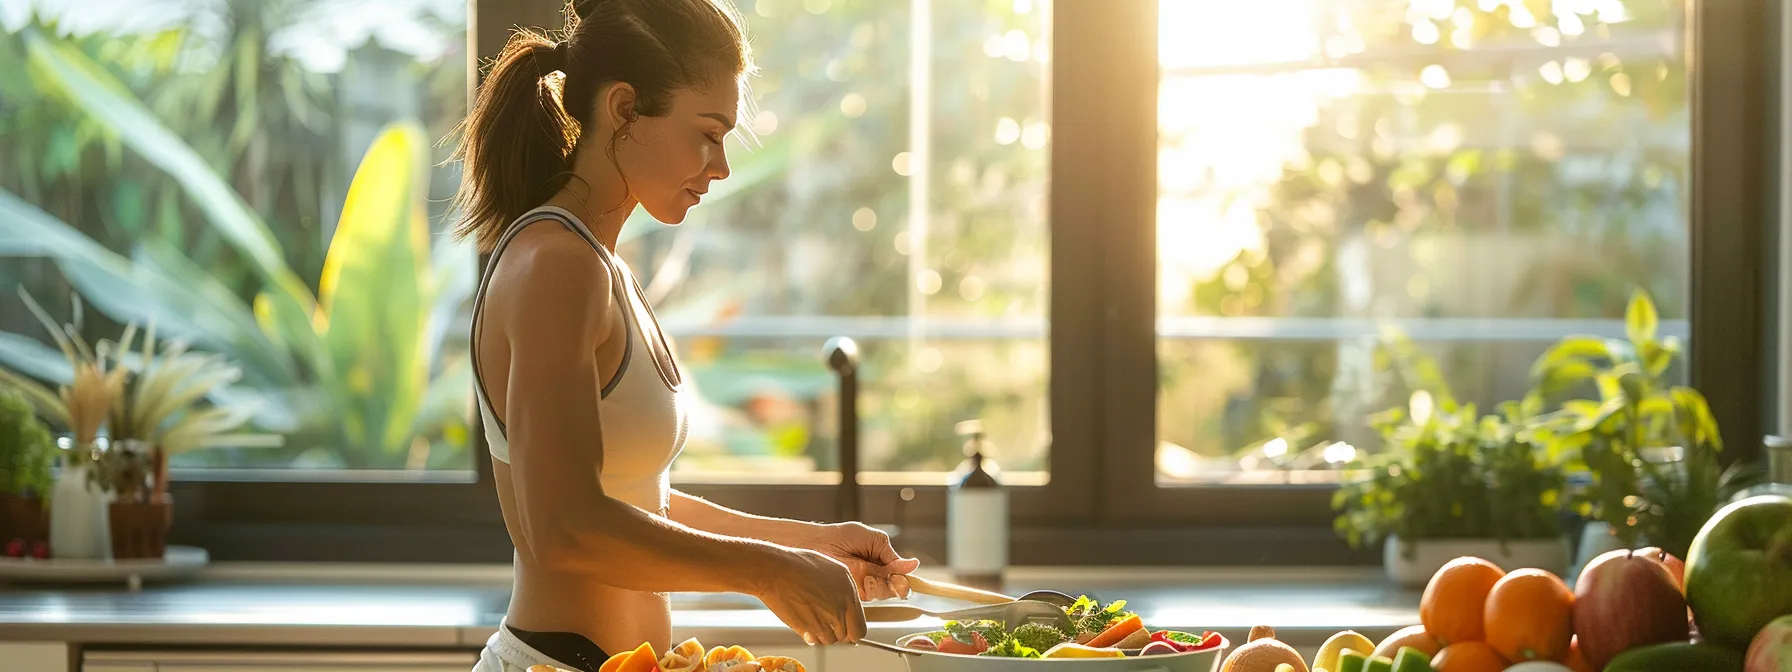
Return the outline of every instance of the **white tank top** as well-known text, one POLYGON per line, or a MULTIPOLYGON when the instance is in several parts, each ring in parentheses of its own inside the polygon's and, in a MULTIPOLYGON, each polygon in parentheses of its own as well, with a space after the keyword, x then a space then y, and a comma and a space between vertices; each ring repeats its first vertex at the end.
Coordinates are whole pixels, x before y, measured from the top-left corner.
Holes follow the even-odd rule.
POLYGON ((606 250, 584 224, 565 209, 545 205, 519 217, 503 235, 491 253, 475 299, 471 338, 478 403, 491 455, 508 465, 511 456, 504 423, 494 415, 477 362, 480 318, 490 276, 511 239, 526 227, 540 221, 555 221, 585 239, 609 273, 627 338, 621 364, 602 390, 598 408, 602 426, 603 464, 600 482, 606 495, 650 512, 666 515, 669 503, 669 469, 687 439, 689 405, 683 378, 638 282, 622 260, 606 250), (650 324, 667 359, 663 363, 647 346, 646 324, 650 324))

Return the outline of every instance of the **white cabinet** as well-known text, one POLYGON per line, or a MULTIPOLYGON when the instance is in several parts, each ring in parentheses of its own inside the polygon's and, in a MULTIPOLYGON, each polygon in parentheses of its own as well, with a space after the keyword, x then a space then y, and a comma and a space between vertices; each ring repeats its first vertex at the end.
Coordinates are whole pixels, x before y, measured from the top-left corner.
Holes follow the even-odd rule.
POLYGON ((903 656, 886 651, 865 646, 836 645, 825 648, 825 667, 820 670, 813 666, 808 667, 813 672, 831 672, 838 671, 861 672, 906 672, 907 668, 903 656))
POLYGON ((469 672, 477 661, 477 652, 381 652, 289 651, 273 652, 239 651, 91 651, 84 654, 82 672, 469 672))
POLYGON ((0 642, 0 670, 8 672, 70 672, 70 646, 64 642, 0 642))

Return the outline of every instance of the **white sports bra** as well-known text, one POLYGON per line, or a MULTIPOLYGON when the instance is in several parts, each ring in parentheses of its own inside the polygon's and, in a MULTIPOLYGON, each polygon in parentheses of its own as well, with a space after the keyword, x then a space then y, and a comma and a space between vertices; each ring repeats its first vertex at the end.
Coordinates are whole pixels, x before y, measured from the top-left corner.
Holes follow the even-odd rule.
POLYGON ((590 245, 612 277, 616 304, 621 310, 627 339, 621 364, 601 392, 599 411, 602 421, 603 464, 600 482, 605 494, 650 512, 665 513, 669 504, 669 468, 686 441, 689 425, 689 404, 679 368, 638 283, 623 261, 604 248, 585 225, 565 209, 545 205, 520 216, 503 235, 491 253, 475 297, 471 338, 478 403, 490 452, 495 459, 508 464, 511 456, 504 423, 494 415, 477 360, 482 310, 490 277, 506 247, 518 232, 536 222, 553 220, 579 235, 590 245), (651 324, 667 361, 663 362, 647 347, 645 323, 651 324), (652 366, 633 366, 637 353, 652 366))

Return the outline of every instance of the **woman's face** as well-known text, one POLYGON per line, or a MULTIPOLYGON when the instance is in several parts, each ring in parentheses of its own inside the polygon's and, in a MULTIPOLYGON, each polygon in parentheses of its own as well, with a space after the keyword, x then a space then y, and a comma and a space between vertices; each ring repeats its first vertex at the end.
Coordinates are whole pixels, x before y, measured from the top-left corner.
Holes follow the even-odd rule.
POLYGON ((669 112, 661 117, 638 116, 626 129, 627 137, 616 140, 616 158, 631 193, 651 216, 666 224, 680 224, 691 207, 699 203, 713 182, 726 178, 730 173, 724 145, 727 135, 735 128, 739 96, 738 83, 730 81, 724 84, 675 92, 669 112))

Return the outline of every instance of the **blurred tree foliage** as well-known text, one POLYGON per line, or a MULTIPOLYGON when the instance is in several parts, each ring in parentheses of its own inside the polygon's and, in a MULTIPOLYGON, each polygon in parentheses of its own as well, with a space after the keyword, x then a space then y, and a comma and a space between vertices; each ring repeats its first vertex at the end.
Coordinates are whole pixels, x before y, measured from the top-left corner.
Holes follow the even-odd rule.
MULTIPOLYGON (((1193 287, 1189 306, 1164 306, 1165 314, 1300 317, 1616 318, 1639 287, 1657 297, 1666 316, 1685 315, 1685 204, 1689 129, 1679 0, 1646 0, 1582 4, 1527 0, 1416 0, 1409 2, 1322 3, 1318 35, 1331 67, 1353 67, 1363 75, 1358 93, 1323 100, 1304 138, 1305 154, 1290 162, 1255 203, 1263 245, 1240 253, 1193 287), (1461 268, 1465 255, 1479 252, 1510 266, 1496 285, 1461 268), (1339 261, 1351 245, 1367 246, 1373 278, 1339 261), (1341 282, 1366 282, 1373 286, 1367 307, 1347 302, 1341 282)), ((1335 415, 1335 404, 1358 388, 1338 389, 1339 357, 1353 349, 1320 341, 1230 344, 1251 373, 1226 403, 1223 424, 1170 421, 1176 439, 1225 452, 1256 449, 1267 438, 1295 433, 1325 442, 1365 419, 1335 415)), ((1457 388, 1490 405, 1524 389, 1523 366, 1540 348, 1472 342, 1434 347, 1457 388)), ((1377 398, 1358 400, 1351 408, 1380 409, 1410 394, 1380 355, 1377 398)), ((1201 372, 1166 361, 1166 389, 1201 372)))

